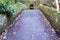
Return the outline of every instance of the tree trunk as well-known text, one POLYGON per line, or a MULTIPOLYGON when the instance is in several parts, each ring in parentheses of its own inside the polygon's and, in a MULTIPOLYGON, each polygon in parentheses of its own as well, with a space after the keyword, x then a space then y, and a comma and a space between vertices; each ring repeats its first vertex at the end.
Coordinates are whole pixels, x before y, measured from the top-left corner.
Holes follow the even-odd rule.
POLYGON ((40 0, 36 0, 36 4, 39 5, 40 0))
POLYGON ((17 1, 18 0, 14 0, 16 4, 17 1))
POLYGON ((58 12, 59 10, 59 5, 58 0, 56 0, 56 6, 58 12))

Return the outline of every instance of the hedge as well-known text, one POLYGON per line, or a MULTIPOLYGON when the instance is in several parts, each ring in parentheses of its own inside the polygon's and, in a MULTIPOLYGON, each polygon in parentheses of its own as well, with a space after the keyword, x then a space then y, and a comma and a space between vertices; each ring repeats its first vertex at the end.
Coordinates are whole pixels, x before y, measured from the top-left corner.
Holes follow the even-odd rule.
POLYGON ((46 6, 42 4, 40 4, 37 8, 41 10, 44 14, 48 15, 50 19, 54 21, 55 25, 56 24, 58 29, 60 29, 60 13, 55 9, 51 7, 46 6))
POLYGON ((4 15, 0 14, 0 33, 6 28, 7 24, 7 19, 6 15, 4 15))
POLYGON ((0 3, 0 33, 5 29, 7 28, 7 25, 11 24, 13 21, 21 11, 28 8, 27 6, 19 2, 15 3, 17 4, 11 4, 7 5, 6 3, 0 3), (5 16, 5 20, 4 18, 5 16), (2 23, 2 24, 1 25, 1 23, 2 23))
POLYGON ((11 17, 12 21, 19 13, 20 12, 25 9, 27 9, 29 8, 25 5, 19 2, 15 3, 17 4, 12 4, 7 6, 7 8, 10 12, 11 10, 12 18, 11 17))

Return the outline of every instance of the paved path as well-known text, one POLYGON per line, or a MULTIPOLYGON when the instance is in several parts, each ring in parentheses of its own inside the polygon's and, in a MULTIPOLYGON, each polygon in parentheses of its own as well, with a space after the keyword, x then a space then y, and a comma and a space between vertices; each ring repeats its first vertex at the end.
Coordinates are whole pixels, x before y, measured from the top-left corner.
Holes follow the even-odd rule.
POLYGON ((51 26, 42 13, 38 10, 25 10, 21 13, 23 14, 19 17, 18 18, 16 21, 17 22, 13 22, 15 23, 13 24, 11 29, 9 29, 9 31, 5 40, 58 40, 54 30, 55 29, 51 28, 51 26))

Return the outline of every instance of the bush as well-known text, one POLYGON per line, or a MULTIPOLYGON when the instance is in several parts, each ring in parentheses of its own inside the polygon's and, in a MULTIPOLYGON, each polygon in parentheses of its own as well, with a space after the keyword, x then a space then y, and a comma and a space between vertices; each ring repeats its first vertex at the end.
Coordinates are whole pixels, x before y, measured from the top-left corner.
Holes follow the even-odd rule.
POLYGON ((14 3, 9 3, 9 2, 2 2, 0 3, 0 30, 2 32, 2 30, 4 30, 7 27, 7 24, 9 24, 13 22, 13 19, 18 15, 19 12, 21 12, 21 10, 23 10, 23 9, 27 9, 27 6, 24 5, 25 5, 19 2, 17 2, 15 5, 14 3), (6 22, 4 21, 1 22, 1 20, 6 20, 6 22), (6 19, 4 19, 4 15, 6 17, 6 19), (1 23, 4 25, 1 25, 1 23), (6 23, 8 23, 6 24, 6 23), (1 18, 2 18, 2 19, 1 18))
POLYGON ((52 20, 56 21, 57 15, 58 17, 58 12, 54 9, 50 7, 42 5, 43 4, 41 4, 37 7, 45 13, 45 14, 49 15, 52 19, 52 20))
POLYGON ((4 15, 0 14, 0 34, 7 26, 7 19, 6 15, 4 15))
POLYGON ((12 14, 11 10, 8 10, 7 8, 7 4, 5 3, 0 3, 0 14, 6 15, 9 20, 11 18, 12 14))
POLYGON ((55 22, 57 26, 58 25, 57 29, 58 27, 60 30, 60 12, 59 14, 57 10, 56 12, 56 9, 49 7, 41 4, 38 6, 38 10, 39 8, 42 12, 50 17, 50 19, 54 21, 54 24, 55 22))
POLYGON ((18 1, 15 5, 13 2, 13 4, 9 1, 7 2, 6 2, 2 3, 4 2, 0 3, 0 14, 6 14, 8 18, 9 21, 12 22, 9 20, 13 20, 13 18, 15 18, 20 11, 21 13, 21 10, 26 9, 27 9, 27 6, 19 2, 18 1))
POLYGON ((10 12, 11 10, 11 12, 13 16, 13 17, 17 16, 18 13, 22 11, 20 10, 23 10, 29 8, 25 5, 19 2, 15 3, 17 4, 12 4, 7 6, 7 8, 10 12))

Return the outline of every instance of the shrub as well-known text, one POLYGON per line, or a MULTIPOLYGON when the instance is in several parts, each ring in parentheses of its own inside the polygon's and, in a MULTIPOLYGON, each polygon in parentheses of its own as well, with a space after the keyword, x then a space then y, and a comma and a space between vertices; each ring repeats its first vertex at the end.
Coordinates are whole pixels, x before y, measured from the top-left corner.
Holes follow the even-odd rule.
POLYGON ((54 24, 55 22, 57 26, 58 25, 57 29, 58 27, 60 30, 60 12, 59 14, 57 10, 56 12, 56 9, 49 7, 41 4, 38 6, 38 10, 39 8, 42 12, 50 17, 50 19, 54 21, 54 24))
POLYGON ((54 9, 50 7, 42 5, 43 4, 41 4, 37 7, 45 13, 45 14, 49 15, 52 19, 52 20, 56 21, 57 15, 58 17, 58 12, 54 9))
POLYGON ((18 15, 19 12, 21 12, 21 10, 23 10, 23 9, 27 9, 27 6, 19 2, 16 3, 15 5, 14 3, 10 3, 10 2, 2 2, 0 3, 0 15, 2 15, 2 16, 0 16, 0 24, 2 23, 3 25, 0 25, 0 32, 2 32, 2 30, 4 30, 7 27, 7 24, 9 24, 13 22, 13 20, 18 15), (1 20, 6 20, 6 22, 5 21, 1 22, 1 20), (5 15, 6 19, 3 18, 5 15), (1 19, 2 18, 2 19, 1 19), (7 24, 6 23, 7 23, 7 24))
POLYGON ((19 2, 15 3, 17 4, 12 4, 7 6, 7 10, 8 8, 9 12, 10 10, 14 18, 20 11, 21 13, 21 10, 29 8, 27 6, 19 2))
POLYGON ((12 22, 9 20, 13 20, 13 18, 15 18, 20 11, 21 13, 21 10, 26 9, 27 9, 27 6, 19 2, 18 1, 15 5, 13 2, 13 4, 8 1, 9 2, 0 3, 0 14, 6 14, 8 18, 9 21, 12 22))
POLYGON ((7 24, 7 19, 6 15, 4 15, 0 14, 0 34, 5 28, 6 30, 7 24))

